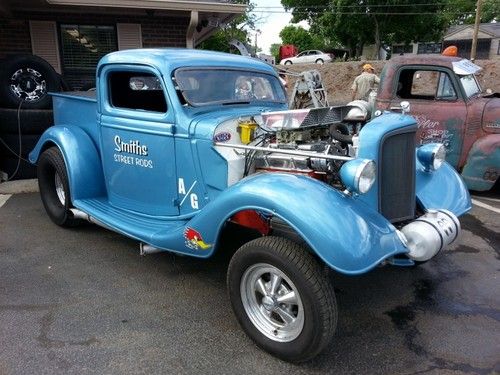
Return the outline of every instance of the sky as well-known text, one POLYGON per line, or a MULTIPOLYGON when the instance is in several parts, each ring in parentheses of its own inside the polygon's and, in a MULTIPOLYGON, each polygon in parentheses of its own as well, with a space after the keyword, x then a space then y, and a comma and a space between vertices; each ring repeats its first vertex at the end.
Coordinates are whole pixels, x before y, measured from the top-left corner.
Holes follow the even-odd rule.
MULTIPOLYGON (((273 7, 272 10, 275 13, 267 13, 265 9, 258 9, 254 12, 260 20, 255 27, 262 32, 257 35, 257 45, 262 49, 262 53, 270 54, 270 44, 277 43, 282 43, 279 34, 282 29, 289 24, 292 17, 291 13, 285 13, 284 9, 281 4, 280 0, 250 0, 258 7, 273 7)), ((251 32, 252 46, 255 42, 255 33, 251 32)), ((297 24, 307 29, 308 29, 307 23, 302 22, 297 24)))

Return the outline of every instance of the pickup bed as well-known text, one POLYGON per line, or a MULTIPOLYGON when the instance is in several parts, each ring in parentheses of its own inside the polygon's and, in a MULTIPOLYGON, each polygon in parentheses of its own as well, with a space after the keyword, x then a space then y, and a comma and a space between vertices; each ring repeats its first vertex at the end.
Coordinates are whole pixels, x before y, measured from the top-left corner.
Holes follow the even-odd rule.
POLYGON ((461 232, 458 217, 471 209, 468 191, 456 171, 446 162, 444 145, 433 143, 415 148, 416 120, 402 113, 385 113, 368 123, 357 115, 360 108, 344 106, 288 111, 284 89, 274 69, 266 64, 250 58, 204 51, 176 49, 146 49, 115 52, 104 57, 98 65, 96 94, 54 93, 54 125, 46 131, 30 155, 30 161, 37 164, 41 198, 49 217, 57 224, 68 228, 86 220, 138 240, 141 255, 164 251, 208 259, 217 251, 232 254, 227 277, 229 299, 234 312, 243 329, 260 347, 285 360, 298 362, 313 358, 333 339, 337 320, 336 299, 326 269, 353 276, 385 264, 412 266, 428 261, 449 246, 461 232))

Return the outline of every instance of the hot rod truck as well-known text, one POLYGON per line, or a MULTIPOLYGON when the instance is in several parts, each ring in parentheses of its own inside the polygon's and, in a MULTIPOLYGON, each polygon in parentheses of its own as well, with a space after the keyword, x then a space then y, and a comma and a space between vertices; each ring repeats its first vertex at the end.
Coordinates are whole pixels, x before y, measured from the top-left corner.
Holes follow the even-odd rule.
POLYGON ((457 57, 434 55, 420 55, 416 56, 398 56, 387 62, 382 72, 376 103, 378 109, 389 109, 398 105, 402 99, 411 103, 411 112, 418 122, 417 138, 420 143, 439 142, 445 145, 447 152, 447 161, 460 171, 469 189, 479 191, 490 190, 500 177, 500 94, 483 94, 475 75, 481 68, 467 60, 457 57))
POLYGON ((146 49, 115 52, 103 57, 98 65, 96 98, 93 93, 53 93, 55 125, 46 131, 30 155, 30 161, 37 164, 41 198, 49 216, 57 225, 72 226, 85 219, 140 241, 141 254, 166 251, 205 259, 232 246, 227 237, 243 228, 249 234, 231 258, 226 279, 233 311, 245 332, 262 348, 283 359, 297 362, 312 358, 325 348, 333 336, 338 318, 334 290, 326 274, 328 268, 349 275, 362 274, 381 264, 412 265, 428 261, 457 238, 461 227, 457 218, 471 208, 469 193, 459 175, 444 159, 445 153, 442 144, 428 144, 415 148, 416 121, 406 114, 386 112, 367 124, 357 106, 296 110, 287 110, 284 88, 272 67, 251 58, 204 51, 173 49, 146 49))

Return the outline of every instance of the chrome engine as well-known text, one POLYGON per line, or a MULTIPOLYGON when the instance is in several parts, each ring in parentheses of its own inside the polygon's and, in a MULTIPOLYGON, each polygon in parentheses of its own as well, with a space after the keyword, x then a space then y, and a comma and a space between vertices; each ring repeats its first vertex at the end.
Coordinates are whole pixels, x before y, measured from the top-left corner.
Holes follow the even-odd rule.
POLYGON ((273 153, 256 152, 250 155, 251 159, 248 164, 253 167, 246 172, 274 172, 278 171, 308 175, 334 185, 340 184, 339 172, 340 168, 345 161, 355 157, 357 152, 358 134, 368 118, 368 114, 365 110, 365 117, 360 117, 361 110, 356 106, 336 107, 290 111, 283 113, 266 113, 255 119, 262 131, 251 144, 255 144, 273 149, 296 151, 297 155, 273 153))

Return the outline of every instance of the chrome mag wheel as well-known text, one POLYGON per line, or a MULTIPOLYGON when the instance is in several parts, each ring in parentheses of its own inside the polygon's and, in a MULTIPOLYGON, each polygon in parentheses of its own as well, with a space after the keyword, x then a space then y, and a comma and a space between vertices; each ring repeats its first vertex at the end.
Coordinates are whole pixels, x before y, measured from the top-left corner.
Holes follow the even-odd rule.
POLYGON ((11 91, 19 98, 27 102, 31 102, 38 101, 47 94, 47 86, 46 81, 40 72, 31 68, 20 68, 12 75, 9 82, 11 91))
POLYGON ((281 270, 269 264, 263 263, 258 263, 248 268, 243 275, 240 286, 241 297, 244 309, 251 321, 260 332, 271 340, 278 342, 290 342, 297 338, 302 332, 304 325, 304 310, 301 298, 295 285, 281 270))

